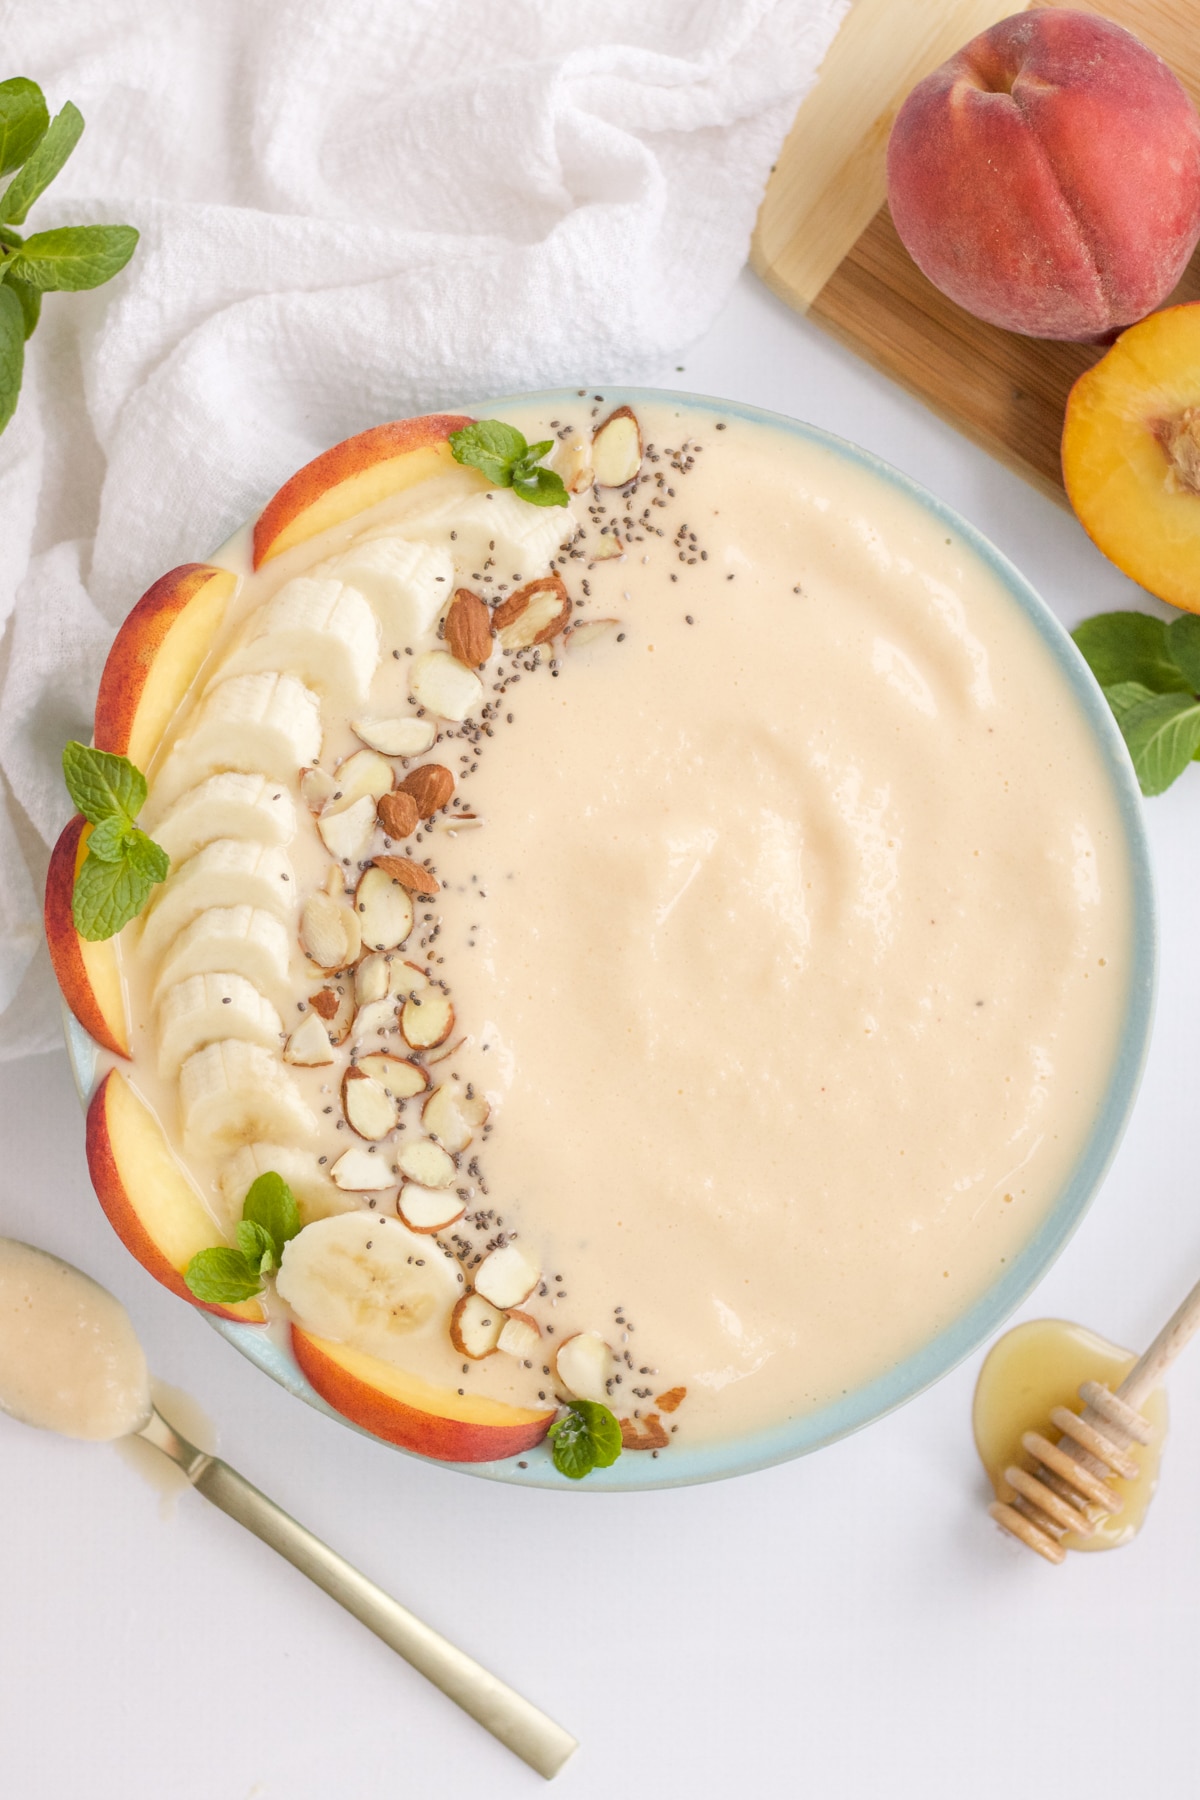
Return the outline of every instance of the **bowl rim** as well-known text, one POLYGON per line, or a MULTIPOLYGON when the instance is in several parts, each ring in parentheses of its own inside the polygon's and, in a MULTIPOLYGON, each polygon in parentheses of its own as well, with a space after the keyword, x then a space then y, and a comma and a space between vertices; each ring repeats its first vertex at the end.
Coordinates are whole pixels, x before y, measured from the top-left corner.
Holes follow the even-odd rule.
MULTIPOLYGON (((585 1492, 629 1492, 688 1486, 748 1474, 813 1452, 873 1423, 924 1392, 980 1347, 1023 1302, 1066 1247, 1098 1191, 1130 1118, 1147 1057, 1154 1007, 1158 960, 1156 902, 1140 792, 1122 738, 1100 689, 1066 629, 1015 565, 979 530, 917 481, 869 450, 814 425, 745 402, 669 389, 604 384, 603 405, 663 404, 775 428, 836 455, 898 492, 946 527, 993 577, 1035 629, 1094 738, 1116 799, 1125 844, 1131 899, 1131 961, 1128 992, 1118 1051, 1093 1127, 1067 1180, 1038 1228, 999 1278, 948 1325, 887 1371, 823 1407, 754 1433, 674 1448, 668 1459, 626 1455, 580 1484, 556 1472, 545 1444, 502 1461, 435 1464, 449 1470, 528 1487, 585 1492)), ((376 1437, 328 1405, 305 1379, 289 1348, 267 1329, 201 1313, 208 1323, 279 1385, 344 1426, 426 1465, 433 1460, 376 1437)), ((65 1037, 75 1082, 85 1106, 95 1084, 100 1049, 63 1005, 65 1037)), ((534 403, 571 404, 592 390, 549 389, 492 398, 467 410, 485 418, 491 409, 534 403)))

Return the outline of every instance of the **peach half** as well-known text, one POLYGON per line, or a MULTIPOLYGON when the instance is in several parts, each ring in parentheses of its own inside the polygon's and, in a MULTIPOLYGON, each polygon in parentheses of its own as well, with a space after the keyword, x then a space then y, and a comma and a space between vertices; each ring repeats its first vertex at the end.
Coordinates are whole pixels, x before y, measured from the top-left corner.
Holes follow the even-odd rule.
POLYGON ((452 1390, 435 1387, 409 1373, 345 1345, 319 1339, 293 1325, 291 1335, 296 1361, 313 1388, 334 1410, 373 1435, 433 1459, 457 1462, 479 1462, 506 1458, 533 1447, 544 1438, 555 1417, 555 1410, 530 1410, 480 1396, 463 1396, 452 1390))
POLYGON ((95 711, 94 742, 98 749, 127 756, 140 769, 145 770, 177 708, 190 689, 212 645, 238 578, 232 572, 208 564, 184 564, 158 579, 136 603, 119 629, 102 672, 95 711))
POLYGON ((253 564, 254 568, 313 536, 430 477, 456 467, 448 441, 451 434, 475 422, 468 416, 435 414, 379 425, 341 442, 300 469, 269 501, 253 526, 253 564))
POLYGON ((263 1323, 264 1311, 256 1299, 233 1305, 206 1305, 194 1299, 182 1275, 194 1254, 223 1241, 171 1150, 157 1118, 117 1068, 106 1074, 89 1104, 86 1129, 86 1153, 92 1182, 104 1212, 125 1246, 156 1280, 180 1297, 222 1317, 248 1323, 263 1323))
POLYGON ((90 825, 78 814, 66 825, 51 853, 44 898, 44 928, 52 966, 61 991, 73 1015, 95 1041, 116 1054, 128 1058, 130 1053, 125 1000, 115 946, 111 940, 91 942, 81 938, 73 922, 73 895, 77 871, 86 854, 90 825))
POLYGON ((1062 442, 1062 467, 1067 494, 1084 528, 1108 558, 1149 592, 1185 610, 1200 612, 1200 302, 1165 309, 1127 330, 1095 365, 1078 378, 1068 398, 1062 442))

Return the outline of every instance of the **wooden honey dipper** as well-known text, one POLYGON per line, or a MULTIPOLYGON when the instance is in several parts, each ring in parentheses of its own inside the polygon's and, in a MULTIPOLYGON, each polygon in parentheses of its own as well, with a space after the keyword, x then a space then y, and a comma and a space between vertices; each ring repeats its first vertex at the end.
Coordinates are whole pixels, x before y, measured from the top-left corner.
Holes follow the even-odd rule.
POLYGON ((1200 1327, 1200 1286, 1198 1282, 1115 1391, 1096 1381, 1083 1382, 1078 1392, 1085 1405, 1081 1414, 1059 1405, 1049 1415, 1060 1436, 1056 1443, 1036 1431, 1025 1431, 1020 1442, 1035 1464, 1032 1468, 1007 1466, 1003 1476, 1015 1493, 1011 1502, 993 1501, 988 1511, 1001 1527, 1048 1561, 1059 1565, 1067 1554, 1061 1540, 1069 1531, 1088 1536, 1099 1517, 1121 1511, 1122 1499, 1107 1484, 1112 1475, 1135 1478, 1140 1467, 1129 1453, 1131 1444, 1148 1444, 1153 1429, 1138 1409, 1159 1385, 1165 1372, 1200 1327))

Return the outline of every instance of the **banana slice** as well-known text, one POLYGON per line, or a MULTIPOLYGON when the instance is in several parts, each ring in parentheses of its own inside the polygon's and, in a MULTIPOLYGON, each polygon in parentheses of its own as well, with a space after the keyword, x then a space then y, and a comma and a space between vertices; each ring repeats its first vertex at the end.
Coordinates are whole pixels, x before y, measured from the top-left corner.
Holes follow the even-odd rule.
POLYGON ((565 539, 573 537, 576 523, 568 511, 531 506, 508 489, 494 489, 462 499, 448 497, 439 505, 401 520, 398 528, 406 534, 447 539, 459 579, 470 583, 490 572, 497 584, 517 583, 544 574, 565 539))
POLYGON ((366 700, 379 659, 380 629, 374 612, 362 593, 338 579, 301 577, 287 583, 253 615, 246 637, 222 668, 222 677, 266 670, 288 669, 338 707, 357 706, 366 700))
POLYGON ((298 904, 298 890, 291 864, 281 848, 250 841, 223 839, 210 843, 176 870, 158 887, 143 919, 140 945, 146 958, 157 958, 186 926, 207 909, 247 905, 272 913, 284 921, 294 917, 298 904))
POLYGON ((272 1172, 279 1174, 291 1189, 305 1223, 336 1215, 358 1205, 356 1197, 340 1191, 320 1164, 315 1152, 288 1145, 257 1142, 241 1146, 222 1167, 218 1179, 226 1214, 226 1223, 232 1228, 241 1218, 245 1197, 251 1185, 262 1174, 272 1172))
POLYGON ((159 1071, 165 1078, 175 1075, 183 1061, 207 1044, 222 1038, 237 1038, 277 1052, 284 1032, 278 1012, 262 994, 241 975, 220 972, 194 975, 166 990, 159 1009, 159 1071))
POLYGON ((264 774, 268 779, 291 782, 301 768, 318 761, 322 737, 319 702, 315 694, 292 674, 266 672, 225 678, 206 692, 187 730, 174 745, 153 781, 143 819, 149 830, 185 791, 218 772, 235 771, 264 774))
POLYGON ((259 773, 229 771, 212 776, 181 795, 155 826, 155 839, 177 866, 208 844, 219 839, 243 839, 278 845, 289 844, 296 831, 296 810, 288 787, 259 773))
POLYGON ((267 997, 282 1014, 295 1008, 295 996, 289 975, 292 935, 282 921, 269 911, 247 905, 205 910, 180 932, 163 958, 151 1002, 157 1005, 168 989, 194 975, 218 972, 242 976, 267 997))
POLYGON ((368 599, 379 621, 386 648, 413 647, 431 631, 441 610, 448 605, 454 590, 454 565, 448 550, 389 535, 363 542, 321 565, 320 572, 351 584, 368 599))
POLYGON ((276 1289, 306 1329, 321 1337, 347 1343, 386 1361, 399 1362, 414 1334, 447 1329, 451 1311, 462 1289, 457 1265, 429 1237, 412 1233, 398 1220, 359 1210, 310 1224, 285 1246, 276 1289))
POLYGON ((185 1142, 190 1153, 211 1152, 211 1148, 234 1150, 241 1144, 262 1141, 305 1144, 316 1135, 318 1121, 303 1100, 280 1059, 259 1046, 234 1039, 211 1043, 185 1060, 179 1074, 179 1095, 185 1142))

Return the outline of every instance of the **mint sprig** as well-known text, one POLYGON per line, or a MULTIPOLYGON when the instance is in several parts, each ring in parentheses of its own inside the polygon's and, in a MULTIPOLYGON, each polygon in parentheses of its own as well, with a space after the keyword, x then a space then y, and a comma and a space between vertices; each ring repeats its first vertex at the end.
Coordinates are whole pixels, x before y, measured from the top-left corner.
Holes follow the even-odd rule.
POLYGON ((257 1178, 245 1196, 242 1218, 235 1228, 236 1247, 218 1246, 199 1251, 191 1259, 184 1273, 185 1284, 197 1299, 212 1304, 234 1304, 258 1296, 263 1290, 264 1277, 279 1267, 285 1244, 299 1233, 302 1224, 296 1200, 282 1176, 270 1170, 257 1178))
POLYGON ((557 473, 540 466, 541 459, 554 448, 554 440, 545 440, 530 446, 519 429, 498 420, 476 421, 449 437, 452 455, 458 463, 478 468, 494 486, 509 487, 528 503, 541 506, 567 506, 569 498, 565 484, 557 473))
POLYGON ((23 376, 24 344, 38 324, 43 291, 76 291, 96 287, 108 281, 127 264, 138 242, 138 231, 127 225, 94 225, 58 228, 23 237, 15 228, 24 223, 29 210, 62 169, 85 129, 79 110, 69 101, 52 120, 39 85, 20 76, 0 83, 0 174, 12 177, 0 195, 0 432, 15 412, 23 376))
POLYGON ((604 1404, 583 1400, 576 1400, 569 1403, 549 1431, 554 1467, 571 1480, 583 1479, 595 1468, 608 1467, 616 1461, 622 1450, 621 1427, 614 1414, 604 1404))
POLYGON ((73 922, 81 937, 94 942, 112 937, 143 908, 153 887, 166 878, 170 864, 166 852, 136 825, 136 816, 147 798, 146 778, 127 758, 70 741, 63 751, 63 774, 73 803, 92 827, 86 855, 76 877, 73 896, 73 922))
POLYGON ((1200 760, 1200 617, 1186 613, 1168 623, 1149 614, 1127 611, 1094 616, 1078 625, 1072 636, 1104 692, 1128 748, 1142 792, 1149 797, 1161 793, 1177 779, 1191 760, 1200 760))

